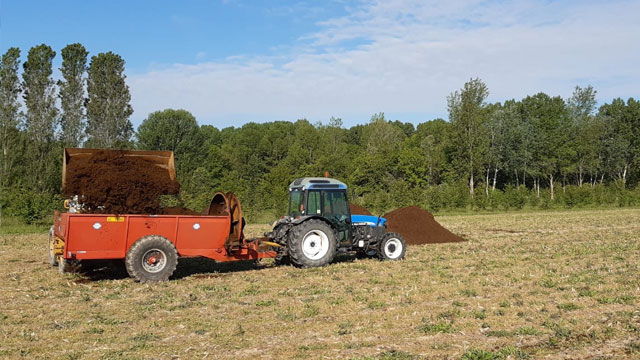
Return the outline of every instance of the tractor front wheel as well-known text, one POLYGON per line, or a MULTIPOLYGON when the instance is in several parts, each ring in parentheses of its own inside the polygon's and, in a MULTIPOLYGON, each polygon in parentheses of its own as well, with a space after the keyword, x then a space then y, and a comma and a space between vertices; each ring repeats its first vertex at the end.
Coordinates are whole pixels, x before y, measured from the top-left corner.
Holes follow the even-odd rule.
POLYGON ((327 265, 334 259, 337 249, 337 244, 335 232, 328 224, 323 221, 312 219, 297 225, 293 228, 288 241, 288 251, 291 262, 298 267, 319 267, 327 265))
POLYGON ((406 251, 406 245, 405 241, 399 234, 395 233, 386 233, 380 242, 378 250, 378 255, 381 260, 399 260, 404 259, 406 251))
POLYGON ((125 261, 127 272, 131 277, 140 282, 151 282, 164 281, 168 280, 175 270, 177 266, 177 252, 175 247, 172 242, 161 236, 155 235, 151 235, 140 238, 132 245, 127 254, 125 261))

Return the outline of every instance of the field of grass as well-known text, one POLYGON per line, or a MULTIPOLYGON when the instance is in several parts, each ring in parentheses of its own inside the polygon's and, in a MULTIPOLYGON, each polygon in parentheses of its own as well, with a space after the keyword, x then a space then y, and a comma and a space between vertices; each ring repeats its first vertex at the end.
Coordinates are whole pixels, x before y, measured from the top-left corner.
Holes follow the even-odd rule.
MULTIPOLYGON (((331 266, 314 269, 275 267, 269 262, 218 265, 203 259, 182 259, 174 280, 158 284, 139 284, 129 279, 120 264, 94 264, 83 273, 62 275, 48 265, 46 257, 46 234, 4 234, 0 238, 0 358, 61 359, 186 359, 197 358, 250 359, 254 358, 293 359, 339 358, 354 359, 540 359, 597 359, 640 358, 640 209, 520 213, 436 217, 444 226, 466 238, 469 242, 409 247, 405 261, 354 260, 344 256, 331 266)), ((259 234, 265 226, 247 226, 251 236, 259 234)))

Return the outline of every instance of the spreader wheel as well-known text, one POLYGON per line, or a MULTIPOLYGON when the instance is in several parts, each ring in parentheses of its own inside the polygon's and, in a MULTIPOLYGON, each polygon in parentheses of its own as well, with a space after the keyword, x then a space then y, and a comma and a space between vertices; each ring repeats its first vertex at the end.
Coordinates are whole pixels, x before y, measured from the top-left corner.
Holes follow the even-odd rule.
POLYGON ((403 238, 399 234, 395 233, 386 233, 380 242, 378 250, 378 255, 381 260, 399 260, 404 259, 406 251, 406 244, 403 238))
POLYGON ((81 264, 79 260, 69 259, 65 259, 64 257, 60 256, 57 260, 57 262, 58 270, 60 274, 73 273, 78 273, 81 269, 81 264))
POLYGON ((125 261, 127 271, 131 277, 140 282, 149 282, 164 281, 168 280, 175 270, 177 266, 177 252, 175 246, 167 239, 158 235, 149 235, 141 238, 133 244, 127 254, 125 261))
POLYGON ((49 236, 48 240, 49 244, 49 249, 48 253, 49 261, 50 265, 54 267, 58 265, 57 257, 55 253, 55 243, 54 226, 51 226, 49 232, 49 236))

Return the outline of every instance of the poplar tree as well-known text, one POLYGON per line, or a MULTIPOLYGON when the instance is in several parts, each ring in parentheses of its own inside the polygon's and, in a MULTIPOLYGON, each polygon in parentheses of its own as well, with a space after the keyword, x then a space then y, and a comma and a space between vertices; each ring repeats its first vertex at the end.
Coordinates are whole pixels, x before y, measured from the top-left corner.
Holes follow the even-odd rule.
POLYGON ((562 168, 567 166, 573 154, 568 141, 571 127, 564 100, 560 96, 552 97, 544 93, 540 93, 522 99, 522 111, 527 120, 531 125, 533 131, 532 154, 532 173, 537 183, 538 177, 546 177, 549 183, 550 199, 553 200, 555 195, 555 185, 558 173, 562 173, 562 168))
POLYGON ((55 83, 52 77, 52 61, 56 54, 51 47, 45 44, 41 44, 30 49, 27 60, 23 65, 23 96, 26 109, 25 126, 28 135, 31 141, 29 145, 32 150, 28 152, 29 160, 28 170, 30 174, 30 180, 34 182, 36 190, 45 190, 45 183, 49 168, 54 165, 47 158, 54 136, 54 131, 57 120, 58 112, 56 105, 55 83))
POLYGON ((453 128, 453 140, 455 144, 458 171, 468 179, 469 193, 472 199, 474 195, 475 176, 483 166, 483 158, 487 152, 488 140, 486 124, 487 113, 485 101, 489 93, 487 85, 477 77, 465 83, 462 89, 449 95, 447 101, 450 121, 453 128))
POLYGON ((567 110, 572 123, 573 131, 571 132, 572 140, 572 147, 576 154, 575 161, 575 171, 577 178, 578 186, 583 186, 585 175, 587 171, 593 173, 597 165, 599 149, 599 139, 601 135, 601 127, 599 121, 594 115, 596 107, 596 92, 591 85, 584 88, 576 86, 573 95, 567 100, 567 110))
POLYGON ((124 68, 125 62, 120 56, 111 52, 107 52, 93 56, 88 70, 87 87, 88 96, 87 109, 87 127, 88 145, 95 147, 120 148, 129 147, 133 129, 129 118, 133 112, 130 102, 131 96, 125 80, 124 68))
POLYGON ((60 90, 59 96, 61 101, 62 113, 60 120, 61 133, 60 138, 64 145, 68 147, 78 147, 82 142, 84 135, 84 87, 87 58, 88 53, 82 44, 77 43, 68 45, 61 50, 62 60, 62 66, 60 69, 63 79, 58 81, 58 85, 60 90))
POLYGON ((637 164, 640 153, 640 102, 630 97, 626 102, 620 98, 616 98, 609 104, 605 104, 599 108, 599 115, 604 119, 606 132, 604 144, 607 161, 607 166, 612 178, 617 178, 626 187, 629 176, 632 171, 636 171, 635 164, 637 164))
POLYGON ((0 140, 1 144, 0 155, 0 189, 7 183, 7 179, 15 157, 14 152, 18 133, 19 115, 18 111, 20 106, 18 99, 20 92, 20 83, 18 75, 20 52, 18 48, 13 47, 7 50, 0 60, 0 140))

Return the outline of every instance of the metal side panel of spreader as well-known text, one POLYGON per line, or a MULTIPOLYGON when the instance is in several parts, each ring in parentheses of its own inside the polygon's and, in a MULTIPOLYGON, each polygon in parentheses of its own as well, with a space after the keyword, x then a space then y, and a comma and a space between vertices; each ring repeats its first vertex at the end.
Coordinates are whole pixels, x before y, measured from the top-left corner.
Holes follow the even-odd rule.
POLYGON ((65 258, 84 259, 116 259, 125 258, 128 250, 135 242, 146 236, 157 235, 164 237, 173 243, 180 256, 204 256, 217 260, 226 261, 228 256, 225 248, 225 244, 229 235, 230 221, 229 216, 218 216, 126 215, 64 214, 69 218, 65 236, 65 258))

